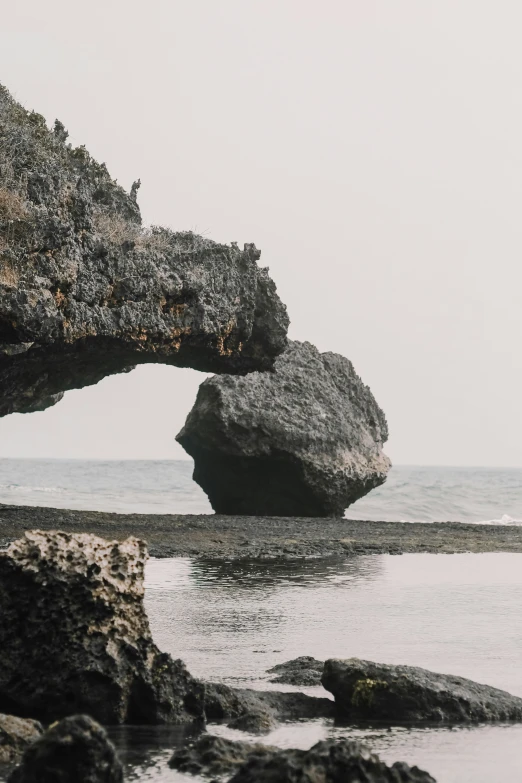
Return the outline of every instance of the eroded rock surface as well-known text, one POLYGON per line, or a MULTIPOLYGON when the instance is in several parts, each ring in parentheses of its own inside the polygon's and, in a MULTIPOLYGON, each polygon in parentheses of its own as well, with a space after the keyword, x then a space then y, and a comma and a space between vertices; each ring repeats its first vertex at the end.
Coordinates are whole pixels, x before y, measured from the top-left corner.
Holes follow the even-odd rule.
POLYGON ((147 555, 145 543, 135 538, 111 542, 89 534, 31 531, 0 553, 0 647, 2 654, 0 673, 0 710, 49 721, 79 712, 87 713, 104 724, 127 723, 144 724, 189 722, 204 715, 204 687, 191 677, 182 662, 160 652, 153 641, 144 607, 144 567, 147 555))
POLYGON ((26 750, 20 765, 13 771, 7 783, 123 783, 123 770, 114 748, 103 728, 88 716, 76 715, 64 719, 51 727, 26 750))
POLYGON ((209 734, 204 734, 195 741, 175 751, 169 762, 170 767, 184 773, 214 777, 223 777, 231 774, 244 764, 249 757, 266 758, 278 752, 276 748, 269 746, 229 740, 209 734))
POLYGON ((301 656, 299 657, 275 666, 266 672, 273 675, 270 679, 270 682, 300 686, 310 686, 321 685, 321 678, 325 663, 310 656, 301 656))
MULTIPOLYGON (((266 748, 266 752, 257 748, 249 753, 245 743, 237 743, 236 757, 247 752, 247 757, 228 783, 435 783, 434 779, 426 772, 416 767, 411 767, 401 761, 389 766, 383 762, 365 746, 358 742, 346 739, 321 741, 308 750, 266 748)), ((235 750, 230 749, 231 756, 235 750)))
POLYGON ((342 516, 346 507, 385 481, 391 463, 381 449, 389 434, 386 421, 370 390, 357 375, 350 361, 335 353, 321 353, 310 343, 290 342, 286 351, 275 362, 275 373, 255 373, 239 378, 216 376, 202 382, 195 404, 176 439, 195 460, 194 479, 205 490, 216 513, 277 516, 342 516))
POLYGON ((42 725, 37 721, 29 719, 25 719, 9 715, 0 714, 0 763, 11 763, 19 758, 27 747, 39 737, 43 731, 42 725))
POLYGON ((470 722, 522 720, 522 699, 501 690, 460 677, 436 673, 416 667, 380 664, 354 658, 345 660, 331 659, 326 661, 322 678, 322 685, 334 695, 337 714, 351 720, 376 720, 388 723, 403 722, 470 722))
POLYGON ((94 161, 84 147, 74 148, 67 143, 67 132, 58 121, 51 133, 40 115, 24 110, 0 85, 0 415, 40 410, 56 403, 65 390, 97 383, 103 376, 128 370, 138 363, 157 362, 206 371, 239 373, 270 368, 286 343, 287 315, 267 271, 258 267, 259 252, 253 245, 225 246, 188 232, 178 233, 159 227, 144 231, 136 198, 138 182, 128 194, 111 178, 105 165, 94 161))

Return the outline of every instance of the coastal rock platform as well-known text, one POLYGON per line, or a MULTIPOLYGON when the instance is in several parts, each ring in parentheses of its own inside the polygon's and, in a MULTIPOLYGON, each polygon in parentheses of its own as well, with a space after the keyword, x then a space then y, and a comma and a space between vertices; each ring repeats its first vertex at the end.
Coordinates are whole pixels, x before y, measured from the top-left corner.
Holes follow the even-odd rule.
POLYGON ((352 521, 348 519, 326 518, 241 516, 168 514, 125 514, 91 511, 81 511, 0 504, 0 547, 18 538, 30 529, 54 530, 59 529, 71 532, 86 532, 121 540, 133 535, 146 540, 150 555, 156 557, 197 557, 213 559, 249 559, 319 557, 341 557, 362 554, 497 552, 522 552, 522 526, 477 525, 454 522, 427 524, 352 521))

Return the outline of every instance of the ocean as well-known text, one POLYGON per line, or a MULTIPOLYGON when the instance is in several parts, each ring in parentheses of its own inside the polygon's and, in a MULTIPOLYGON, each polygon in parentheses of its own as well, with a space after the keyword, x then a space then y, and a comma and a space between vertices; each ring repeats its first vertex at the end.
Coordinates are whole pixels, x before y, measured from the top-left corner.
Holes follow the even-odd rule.
MULTIPOLYGON (((34 459, 0 459, 0 503, 125 513, 213 513, 206 496, 192 478, 192 462, 183 460, 114 461, 34 459)), ((345 514, 348 518, 360 520, 417 522, 455 521, 509 525, 522 525, 522 469, 394 466, 386 483, 350 507, 345 514)))

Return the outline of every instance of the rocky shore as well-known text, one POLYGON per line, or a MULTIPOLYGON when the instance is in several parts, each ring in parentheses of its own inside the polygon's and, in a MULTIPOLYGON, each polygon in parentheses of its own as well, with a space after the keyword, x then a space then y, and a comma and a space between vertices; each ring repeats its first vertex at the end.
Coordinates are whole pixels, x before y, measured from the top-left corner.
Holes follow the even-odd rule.
POLYGON ((227 516, 219 515, 184 515, 122 514, 7 505, 0 505, 0 546, 18 538, 27 530, 37 528, 44 530, 58 529, 74 533, 86 532, 121 540, 133 535, 146 540, 151 555, 155 557, 201 557, 214 559, 320 557, 371 554, 494 552, 522 552, 522 526, 473 525, 454 522, 427 524, 352 521, 345 519, 328 518, 227 516))

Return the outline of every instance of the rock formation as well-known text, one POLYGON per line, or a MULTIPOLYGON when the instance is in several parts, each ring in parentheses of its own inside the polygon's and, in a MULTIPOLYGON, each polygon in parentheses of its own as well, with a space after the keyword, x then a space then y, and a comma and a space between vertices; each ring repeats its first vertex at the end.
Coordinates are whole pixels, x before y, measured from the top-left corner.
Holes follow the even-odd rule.
POLYGON ((123 768, 104 729, 89 717, 81 715, 76 715, 67 718, 52 726, 27 749, 20 764, 9 777, 8 783, 109 783, 123 783, 123 768))
POLYGON ((37 721, 15 717, 15 716, 0 714, 0 763, 11 763, 17 760, 21 756, 25 749, 41 735, 43 731, 42 725, 37 721))
POLYGON ((353 658, 345 660, 331 659, 326 661, 322 681, 323 686, 334 695, 337 715, 352 721, 363 720, 379 720, 387 723, 420 722, 472 722, 522 720, 522 699, 501 690, 460 677, 435 673, 418 667, 386 665, 353 658))
POLYGON ((310 656, 301 656, 299 657, 275 666, 266 672, 275 676, 270 677, 270 682, 300 686, 312 686, 321 685, 321 678, 325 663, 310 656))
POLYGON ((290 342, 286 351, 275 362, 275 373, 254 373, 242 378, 215 376, 202 383, 194 406, 176 439, 195 460, 194 479, 206 492, 215 511, 224 514, 283 516, 342 516, 346 507, 385 481, 390 462, 381 449, 388 436, 386 421, 369 388, 365 386, 348 360, 335 353, 321 353, 309 343, 290 342))
POLYGON ((157 362, 212 372, 242 373, 271 368, 274 358, 286 346, 287 314, 265 269, 258 268, 259 251, 253 245, 225 246, 188 232, 178 233, 162 228, 143 229, 134 185, 130 194, 112 180, 105 165, 94 161, 84 147, 72 148, 61 122, 50 132, 42 116, 22 109, 0 85, 0 415, 41 410, 57 402, 65 390, 96 383, 106 375, 129 370, 138 363, 157 362))
POLYGON ((262 725, 263 721, 275 722, 279 720, 286 721, 335 717, 335 705, 331 699, 312 696, 298 692, 261 691, 248 689, 236 689, 221 683, 205 683, 205 708, 206 716, 209 721, 219 721, 230 720, 229 727, 250 731, 253 724, 252 716, 256 716, 256 722, 262 725))
POLYGON ((426 772, 401 762, 396 762, 390 767, 359 742, 345 739, 321 741, 308 750, 287 749, 283 750, 272 747, 232 741, 206 735, 188 746, 175 752, 169 765, 183 772, 220 777, 235 771, 229 783, 399 783, 435 783, 434 779, 426 772))
POLYGON ((275 747, 236 741, 208 734, 204 734, 198 739, 175 751, 169 762, 170 767, 180 772, 221 778, 235 772, 251 756, 266 758, 278 752, 275 747))
POLYGON ((87 534, 31 531, 0 553, 0 647, 2 654, 0 673, 0 710, 18 715, 35 717, 46 722, 83 711, 105 724, 126 723, 148 724, 189 722, 204 715, 204 687, 190 676, 182 662, 160 652, 153 642, 144 606, 144 566, 147 554, 145 544, 133 537, 121 542, 112 542, 87 534))

